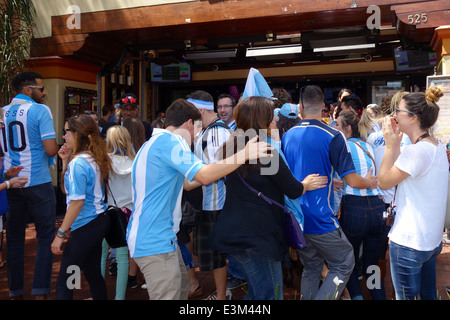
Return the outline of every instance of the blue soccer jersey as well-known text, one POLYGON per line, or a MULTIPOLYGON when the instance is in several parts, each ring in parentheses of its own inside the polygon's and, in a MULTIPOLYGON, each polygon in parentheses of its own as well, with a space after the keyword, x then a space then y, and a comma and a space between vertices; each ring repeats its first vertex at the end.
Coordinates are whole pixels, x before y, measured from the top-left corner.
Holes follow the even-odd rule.
POLYGON ((333 176, 335 172, 342 178, 355 170, 351 155, 344 137, 342 133, 317 120, 303 120, 297 125, 286 132, 282 139, 282 143, 284 154, 293 174, 297 180, 302 181, 307 175, 317 173, 328 178, 328 183, 326 187, 312 191, 308 191, 302 196, 298 198, 304 215, 304 234, 318 234, 327 233, 332 231, 340 226, 334 214, 333 176))
POLYGON ((52 180, 49 169, 49 158, 44 149, 43 140, 56 138, 51 111, 47 106, 35 102, 29 97, 25 95, 19 94, 12 100, 11 104, 3 107, 4 113, 4 121, 5 127, 0 131, 1 139, 1 143, 5 156, 4 164, 6 169, 15 166, 24 166, 18 176, 28 177, 28 181, 25 187, 33 186, 53 181, 52 180))
POLYGON ((104 202, 105 190, 104 185, 102 184, 100 171, 98 165, 90 155, 85 154, 81 154, 74 157, 69 164, 64 179, 64 183, 67 196, 66 199, 68 206, 72 200, 84 200, 84 203, 80 212, 71 227, 72 231, 90 222, 100 214, 106 211, 107 207, 104 202))
MULTIPOLYGON (((365 142, 360 139, 354 138, 348 139, 348 144, 352 157, 355 167, 356 172, 360 175, 364 177, 368 174, 369 169, 372 168, 372 175, 376 175, 377 171, 375 162, 371 159, 374 158, 374 153, 372 148, 369 144, 365 142), (366 153, 369 152, 372 158, 366 153), (365 152, 360 148, 364 148, 365 152)), ((363 189, 353 188, 346 183, 345 182, 344 193, 345 195, 368 196, 382 196, 381 190, 377 187, 374 189, 363 189)))
POLYGON ((199 170, 204 166, 203 162, 194 155, 184 138, 167 130, 161 129, 154 129, 151 139, 142 146, 135 158, 132 169, 133 205, 132 213, 127 230, 127 238, 130 254, 134 258, 176 251, 176 237, 181 219, 181 202, 184 179, 192 181, 199 170))

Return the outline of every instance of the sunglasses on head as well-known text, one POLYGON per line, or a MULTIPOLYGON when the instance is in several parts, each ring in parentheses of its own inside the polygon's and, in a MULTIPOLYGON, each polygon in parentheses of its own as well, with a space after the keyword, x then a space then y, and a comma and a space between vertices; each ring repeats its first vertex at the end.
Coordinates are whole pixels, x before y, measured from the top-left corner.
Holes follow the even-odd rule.
POLYGON ((26 87, 40 89, 41 92, 44 92, 45 87, 43 86, 37 86, 31 85, 26 87))
POLYGON ((122 97, 121 101, 123 104, 127 103, 131 103, 135 104, 137 102, 136 98, 135 98, 131 96, 128 96, 123 98, 122 97))

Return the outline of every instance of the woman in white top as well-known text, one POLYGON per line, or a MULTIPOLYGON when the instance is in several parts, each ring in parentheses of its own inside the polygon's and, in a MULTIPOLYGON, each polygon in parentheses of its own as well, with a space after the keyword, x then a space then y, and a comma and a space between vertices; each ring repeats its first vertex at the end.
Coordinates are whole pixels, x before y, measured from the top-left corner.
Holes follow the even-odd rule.
MULTIPOLYGON (((107 205, 115 205, 114 200, 124 213, 129 218, 133 206, 132 199, 131 173, 133 161, 135 156, 132 146, 130 134, 126 128, 122 126, 113 126, 107 132, 106 143, 112 163, 112 171, 110 175, 107 205)), ((129 261, 128 246, 115 248, 115 257, 117 264, 116 293, 115 300, 124 300, 128 281, 129 261)), ((104 277, 106 261, 109 246, 105 239, 103 240, 102 251, 101 269, 104 277)))
POLYGON ((446 198, 448 187, 448 163, 444 146, 430 135, 429 131, 438 118, 439 108, 436 103, 443 94, 439 88, 431 87, 424 93, 411 93, 403 97, 393 118, 386 117, 383 124, 383 131, 386 147, 382 163, 380 168, 379 183, 380 188, 387 189, 397 186, 394 202, 396 206, 396 213, 394 223, 389 233, 390 243, 390 259, 391 273, 397 300, 408 299, 436 299, 436 259, 442 248, 442 235, 446 210, 446 198), (403 132, 409 136, 413 144, 406 147, 400 154, 400 143, 403 132))

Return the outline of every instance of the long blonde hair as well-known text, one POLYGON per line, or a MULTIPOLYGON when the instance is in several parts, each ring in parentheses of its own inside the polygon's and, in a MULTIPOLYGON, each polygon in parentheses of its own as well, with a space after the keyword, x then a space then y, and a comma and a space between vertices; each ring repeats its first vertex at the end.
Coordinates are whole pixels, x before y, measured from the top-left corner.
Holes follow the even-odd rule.
POLYGON ((107 130, 106 141, 106 145, 109 152, 123 156, 128 156, 133 161, 135 157, 135 152, 133 151, 130 134, 126 128, 121 126, 114 126, 107 130))

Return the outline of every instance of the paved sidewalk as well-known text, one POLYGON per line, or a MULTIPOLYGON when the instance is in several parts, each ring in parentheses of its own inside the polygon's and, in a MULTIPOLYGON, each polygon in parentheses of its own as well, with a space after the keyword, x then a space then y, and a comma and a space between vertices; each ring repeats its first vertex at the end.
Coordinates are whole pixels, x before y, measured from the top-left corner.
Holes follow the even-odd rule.
MULTIPOLYGON (((26 233, 25 264, 25 299, 32 299, 30 294, 33 275, 34 255, 36 244, 34 224, 29 224, 26 233)), ((438 256, 437 275, 437 283, 439 295, 442 300, 450 300, 446 293, 445 286, 450 285, 450 244, 444 243, 442 253, 438 256)), ((203 272, 197 271, 196 275, 205 293, 201 296, 194 299, 196 300, 205 299, 210 293, 214 291, 214 283, 211 272, 203 272)), ((294 271, 294 287, 284 287, 284 300, 299 300, 299 292, 300 278, 294 271)), ((0 300, 9 300, 6 270, 6 266, 0 270, 0 300)), ((147 291, 139 287, 134 289, 128 288, 126 294, 127 300, 147 300, 148 296, 147 291)), ((90 298, 89 287, 86 281, 82 277, 81 290, 75 290, 74 299, 79 300, 90 298)), ((52 284, 52 291, 48 299, 54 299, 55 293, 54 288, 59 270, 61 256, 55 256, 53 267, 52 284)), ((389 267, 389 259, 387 259, 386 275, 384 281, 386 292, 388 299, 392 299, 393 295, 393 289, 390 276, 389 267)), ((116 278, 111 276, 106 271, 106 281, 108 289, 108 299, 114 299, 115 291, 115 282, 116 278)), ((244 295, 244 289, 242 287, 232 290, 234 300, 241 300, 244 295)), ((6 241, 4 238, 3 253, 3 258, 6 259, 6 241)), ((370 299, 368 292, 364 289, 364 295, 365 299, 370 299)), ((138 283, 142 285, 143 281, 141 276, 138 276, 138 283)), ((197 261, 195 255, 193 260, 197 261)))

